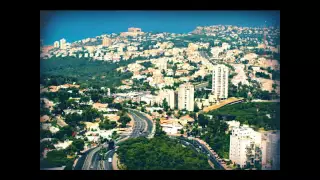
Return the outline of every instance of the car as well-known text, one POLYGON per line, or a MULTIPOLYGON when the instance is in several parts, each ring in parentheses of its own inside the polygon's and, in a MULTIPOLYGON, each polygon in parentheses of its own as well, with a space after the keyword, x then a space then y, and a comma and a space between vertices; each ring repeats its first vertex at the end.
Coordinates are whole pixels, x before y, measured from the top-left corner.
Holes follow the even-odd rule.
POLYGON ((93 166, 90 166, 90 169, 93 169, 93 166))

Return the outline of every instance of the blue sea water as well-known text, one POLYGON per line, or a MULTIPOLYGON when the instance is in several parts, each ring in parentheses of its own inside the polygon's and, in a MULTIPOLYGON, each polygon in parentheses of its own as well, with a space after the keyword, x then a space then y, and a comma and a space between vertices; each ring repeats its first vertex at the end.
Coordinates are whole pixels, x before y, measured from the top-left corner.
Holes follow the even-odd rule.
POLYGON ((251 27, 263 27, 265 23, 268 26, 280 26, 280 11, 67 11, 63 11, 41 11, 40 14, 40 39, 43 39, 44 45, 52 45, 54 41, 64 38, 69 42, 73 42, 84 38, 93 37, 103 34, 107 34, 125 32, 130 27, 141 27, 143 32, 158 32, 187 33, 195 29, 198 26, 223 25, 233 25, 251 27))

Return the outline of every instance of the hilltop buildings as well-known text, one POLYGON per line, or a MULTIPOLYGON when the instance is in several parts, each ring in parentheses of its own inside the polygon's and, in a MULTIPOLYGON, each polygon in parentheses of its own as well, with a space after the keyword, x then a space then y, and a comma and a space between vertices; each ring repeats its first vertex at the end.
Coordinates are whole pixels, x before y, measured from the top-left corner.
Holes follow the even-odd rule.
POLYGON ((112 44, 112 40, 110 38, 104 37, 102 42, 102 46, 110 46, 112 44))

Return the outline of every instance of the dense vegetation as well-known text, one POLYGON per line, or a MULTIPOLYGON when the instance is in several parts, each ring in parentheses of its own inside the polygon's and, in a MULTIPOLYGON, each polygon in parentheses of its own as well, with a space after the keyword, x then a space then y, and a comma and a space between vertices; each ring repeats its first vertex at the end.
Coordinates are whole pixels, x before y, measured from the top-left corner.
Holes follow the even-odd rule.
POLYGON ((200 138, 207 142, 215 151, 219 156, 220 157, 225 158, 229 158, 230 133, 225 133, 228 128, 228 125, 223 121, 219 118, 217 118, 209 119, 202 114, 199 114, 198 119, 199 125, 203 126, 201 127, 206 127, 204 131, 206 132, 202 134, 201 134, 200 138))
POLYGON ((55 167, 66 166, 65 170, 69 170, 72 169, 72 166, 75 159, 75 153, 80 153, 84 148, 84 141, 81 139, 72 139, 73 141, 71 145, 65 149, 63 150, 54 150, 50 151, 47 153, 47 157, 44 159, 42 159, 42 153, 44 149, 44 148, 53 149, 54 149, 53 143, 54 144, 58 141, 54 139, 55 140, 41 142, 40 145, 40 159, 41 157, 40 163, 40 167, 46 168, 51 167, 55 167))
POLYGON ((118 124, 114 121, 111 121, 107 118, 104 119, 104 120, 99 123, 99 128, 102 129, 108 130, 111 129, 115 128, 117 125, 118 124))
POLYGON ((267 100, 278 99, 279 97, 279 96, 275 91, 269 92, 260 88, 260 84, 256 81, 251 81, 251 86, 249 86, 245 84, 239 83, 238 86, 233 85, 230 81, 229 83, 228 94, 229 97, 239 97, 251 99, 258 99, 267 100), (250 91, 251 95, 250 97, 249 93, 250 91))
POLYGON ((255 74, 257 78, 261 78, 270 79, 270 75, 268 74, 266 74, 262 72, 256 72, 255 74))
POLYGON ((125 142, 119 147, 118 152, 120 162, 124 164, 128 170, 199 170, 204 169, 208 170, 211 169, 207 161, 207 157, 192 150, 184 147, 179 143, 165 136, 156 137, 150 140, 142 137, 134 139, 130 139, 125 142))
POLYGON ((240 121, 241 124, 244 124, 253 125, 255 129, 262 128, 266 130, 273 130, 280 129, 280 103, 253 103, 249 102, 247 103, 242 103, 229 106, 226 106, 213 111, 211 111, 208 113, 215 116, 222 115, 231 115, 235 116, 235 120, 240 121))
POLYGON ((94 61, 87 58, 78 58, 70 56, 65 57, 53 57, 49 59, 40 61, 40 83, 42 83, 46 86, 53 85, 59 85, 63 84, 67 82, 75 82, 81 85, 86 86, 90 86, 99 88, 103 86, 109 88, 118 86, 121 84, 121 80, 129 78, 132 76, 132 72, 123 72, 125 73, 117 72, 115 69, 121 66, 127 65, 131 63, 136 61, 136 59, 132 59, 125 61, 121 61, 118 63, 113 63, 102 61, 94 61), (44 80, 49 78, 53 80, 44 80))

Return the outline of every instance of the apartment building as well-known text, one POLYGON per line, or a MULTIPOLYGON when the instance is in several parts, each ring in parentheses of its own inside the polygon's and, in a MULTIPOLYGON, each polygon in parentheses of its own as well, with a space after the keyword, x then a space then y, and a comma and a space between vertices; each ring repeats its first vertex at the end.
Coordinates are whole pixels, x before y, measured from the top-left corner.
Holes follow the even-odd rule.
POLYGON ((190 83, 184 83, 186 84, 182 84, 179 86, 178 95, 178 108, 179 110, 183 110, 186 109, 188 111, 194 111, 194 86, 190 83))
POLYGON ((174 101, 175 103, 174 98, 175 100, 174 94, 174 90, 167 89, 161 90, 159 93, 159 97, 161 97, 162 103, 165 98, 167 102, 170 108, 170 109, 174 109, 174 101))
POLYGON ((262 169, 265 170, 280 170, 280 131, 275 131, 277 132, 267 132, 262 134, 261 148, 262 154, 262 169))
POLYGON ((104 37, 102 42, 102 46, 110 46, 112 44, 112 40, 110 38, 104 37))
POLYGON ((60 49, 66 49, 66 40, 64 38, 60 40, 60 49))
POLYGON ((230 144, 229 155, 229 159, 237 164, 239 164, 242 169, 246 164, 248 159, 247 158, 247 148, 253 145, 254 149, 256 147, 261 147, 261 133, 257 132, 245 125, 244 125, 240 127, 235 127, 232 129, 232 133, 230 136, 230 144))
POLYGON ((220 64, 216 65, 215 64, 213 68, 212 81, 212 92, 215 98, 218 99, 224 99, 228 98, 228 81, 229 71, 227 66, 220 64))
POLYGON ((54 44, 54 48, 59 48, 59 41, 55 41, 54 44))

